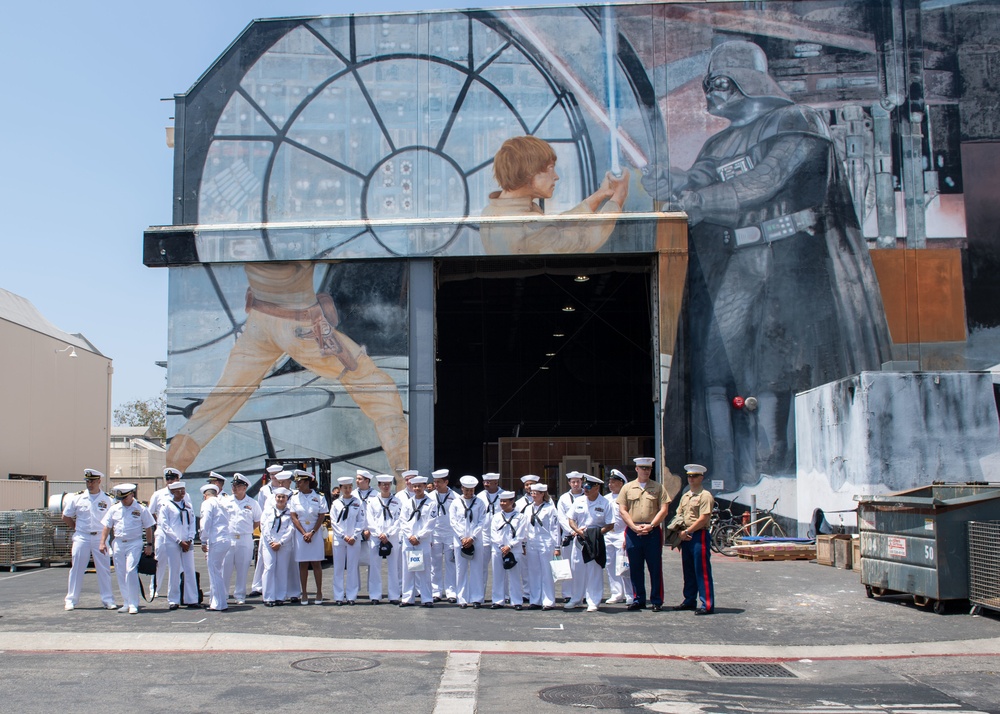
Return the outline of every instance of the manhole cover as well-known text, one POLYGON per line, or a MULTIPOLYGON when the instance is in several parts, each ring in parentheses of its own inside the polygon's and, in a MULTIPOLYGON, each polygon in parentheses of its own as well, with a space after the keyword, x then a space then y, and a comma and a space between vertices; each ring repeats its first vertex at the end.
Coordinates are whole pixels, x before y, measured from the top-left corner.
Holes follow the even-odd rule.
POLYGON ((767 678, 798 678, 795 674, 780 664, 766 663, 728 663, 710 662, 706 664, 716 673, 724 677, 767 678))
POLYGON ((581 684, 556 686, 544 689, 539 692, 539 697, 546 702, 564 706, 587 707, 597 709, 624 709, 644 704, 656 703, 657 699, 652 693, 637 691, 633 688, 610 685, 592 684, 581 684))
POLYGON ((319 673, 336 673, 358 671, 376 668, 380 663, 375 660, 363 658, 346 656, 323 656, 296 661, 292 663, 291 667, 304 671, 319 673))

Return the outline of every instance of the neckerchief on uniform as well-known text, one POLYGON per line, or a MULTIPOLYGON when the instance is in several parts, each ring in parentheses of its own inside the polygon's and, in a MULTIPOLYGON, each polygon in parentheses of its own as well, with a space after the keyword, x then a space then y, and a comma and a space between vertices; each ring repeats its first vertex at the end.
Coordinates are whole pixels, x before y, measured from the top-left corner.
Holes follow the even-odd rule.
POLYGON ((518 515, 513 511, 510 519, 505 518, 503 513, 501 511, 501 516, 504 523, 496 528, 498 533, 502 531, 504 527, 509 527, 511 532, 511 537, 516 539, 516 530, 512 523, 513 519, 518 515))
POLYGON ((494 497, 491 501, 490 497, 489 492, 485 492, 486 494, 486 499, 488 503, 487 510, 491 516, 495 514, 496 503, 499 499, 500 492, 498 491, 495 498, 494 497))
POLYGON ((464 513, 469 523, 471 523, 473 519, 473 512, 476 501, 475 498, 470 500, 470 505, 466 505, 465 499, 461 499, 461 503, 464 509, 465 509, 464 513))
POLYGON ((279 532, 282 520, 282 515, 287 511, 285 510, 279 511, 275 506, 274 510, 275 520, 272 527, 272 531, 279 532))
POLYGON ((347 519, 349 512, 349 507, 357 505, 355 501, 353 495, 350 501, 342 500, 341 503, 343 507, 338 517, 337 522, 343 522, 347 519))
POLYGON ((417 503, 416 498, 411 499, 412 502, 416 507, 409 519, 411 522, 415 519, 420 522, 422 515, 422 508, 426 503, 427 499, 426 498, 421 499, 420 503, 417 503))
POLYGON ((185 525, 190 525, 190 514, 187 509, 184 503, 183 499, 179 502, 171 498, 171 503, 178 509, 180 518, 185 525))
POLYGON ((379 498, 382 509, 382 517, 384 523, 388 522, 392 519, 392 515, 390 507, 395 497, 394 496, 390 496, 387 502, 383 502, 380 495, 379 498))

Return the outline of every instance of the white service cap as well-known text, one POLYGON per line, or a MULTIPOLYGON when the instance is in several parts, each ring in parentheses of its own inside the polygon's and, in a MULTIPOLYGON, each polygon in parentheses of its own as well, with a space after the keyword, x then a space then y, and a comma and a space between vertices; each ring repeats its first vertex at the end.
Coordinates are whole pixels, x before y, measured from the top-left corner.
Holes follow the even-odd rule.
POLYGON ((528 474, 521 477, 520 481, 524 484, 540 482, 540 477, 536 475, 532 474, 528 474))
POLYGON ((652 467, 655 460, 653 457, 637 457, 633 459, 635 466, 645 466, 652 467))
POLYGON ((168 485, 168 490, 178 490, 186 488, 185 482, 181 481, 176 481, 168 485))
POLYGON ((218 494, 219 490, 218 486, 212 483, 207 483, 200 487, 201 493, 204 494, 208 491, 212 491, 218 494))
POLYGON ((342 486, 347 485, 353 485, 355 482, 355 478, 348 476, 342 476, 337 479, 338 484, 342 486))
POLYGON ((302 470, 295 470, 294 472, 295 480, 312 480, 313 476, 310 472, 302 470))
POLYGON ((248 486, 250 485, 250 480, 242 474, 237 472, 233 476, 233 485, 242 484, 248 486))
POLYGON ((516 498, 516 494, 512 491, 505 490, 501 492, 499 496, 500 500, 513 500, 516 498))
POLYGON ((410 484, 426 484, 428 481, 427 477, 416 475, 418 476, 413 476, 410 480, 410 484))
POLYGON ((408 479, 417 476, 419 472, 416 470, 404 470, 401 475, 404 479, 408 479))
POLYGON ((599 478, 595 476, 587 474, 585 477, 586 482, 590 483, 599 484, 605 483, 599 478))
POLYGON ((103 473, 95 469, 88 469, 90 468, 84 470, 84 479, 90 479, 95 478, 100 479, 104 477, 103 473))
POLYGON ((707 468, 705 466, 698 464, 688 464, 684 466, 686 474, 698 474, 703 475, 707 472, 707 468))
POLYGON ((616 469, 612 469, 610 473, 609 481, 612 478, 621 480, 623 482, 627 482, 627 478, 620 470, 616 469))
POLYGON ((467 475, 463 475, 459 480, 461 486, 465 488, 475 488, 479 483, 475 476, 467 475))
POLYGON ((182 478, 183 476, 182 472, 176 468, 170 467, 166 467, 163 471, 164 477, 173 477, 182 478))
POLYGON ((378 483, 392 483, 394 480, 394 476, 387 474, 380 474, 375 477, 378 483))
POLYGON ((278 473, 285 469, 283 466, 278 464, 274 464, 267 467, 266 470, 267 473, 273 475, 278 473))
POLYGON ((131 492, 135 492, 137 488, 136 484, 130 483, 124 483, 116 485, 112 488, 112 491, 120 496, 131 492))
POLYGON ((490 472, 482 475, 482 479, 485 483, 485 481, 497 481, 500 477, 499 473, 490 472))
POLYGON ((272 475, 272 479, 280 481, 287 480, 292 480, 293 476, 293 472, 286 470, 282 470, 277 472, 272 475))
POLYGON ((356 469, 356 478, 364 478, 372 481, 373 476, 370 472, 364 469, 356 469))
POLYGON ((432 472, 432 478, 438 479, 439 478, 448 478, 450 472, 449 469, 439 469, 432 472))
POLYGON ((289 496, 291 495, 291 491, 287 488, 283 487, 278 487, 272 491, 272 495, 276 496, 280 495, 289 496))
POLYGON ((538 492, 548 492, 548 484, 536 483, 530 487, 531 491, 538 492))

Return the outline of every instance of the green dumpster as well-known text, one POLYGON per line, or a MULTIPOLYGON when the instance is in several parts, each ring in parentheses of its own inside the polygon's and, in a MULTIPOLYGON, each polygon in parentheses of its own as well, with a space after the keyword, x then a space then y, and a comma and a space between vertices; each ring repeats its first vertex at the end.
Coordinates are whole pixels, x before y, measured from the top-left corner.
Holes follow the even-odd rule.
POLYGON ((917 604, 930 606, 938 613, 944 612, 947 601, 969 599, 968 521, 1000 520, 1000 484, 976 483, 935 483, 927 486, 892 494, 872 495, 859 498, 858 507, 861 559, 861 579, 869 597, 897 594, 911 594, 917 604))

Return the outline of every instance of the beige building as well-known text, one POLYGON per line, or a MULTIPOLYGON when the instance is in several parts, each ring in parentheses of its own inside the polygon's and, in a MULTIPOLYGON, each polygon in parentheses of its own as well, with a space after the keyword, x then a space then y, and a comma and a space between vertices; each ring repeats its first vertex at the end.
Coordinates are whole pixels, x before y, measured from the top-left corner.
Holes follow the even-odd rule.
POLYGON ((48 481, 51 490, 66 490, 66 485, 82 488, 82 473, 85 468, 95 468, 109 474, 109 448, 111 416, 112 360, 104 355, 82 335, 66 333, 50 323, 29 300, 0 288, 0 406, 0 500, 0 510, 11 508, 41 507, 45 504, 23 505, 11 502, 21 488, 7 480, 48 481))
POLYGON ((163 485, 162 476, 166 463, 166 449, 162 440, 151 434, 151 427, 111 426, 109 466, 108 474, 112 484, 129 482, 137 484, 139 498, 144 501, 148 499, 156 489, 163 485))

